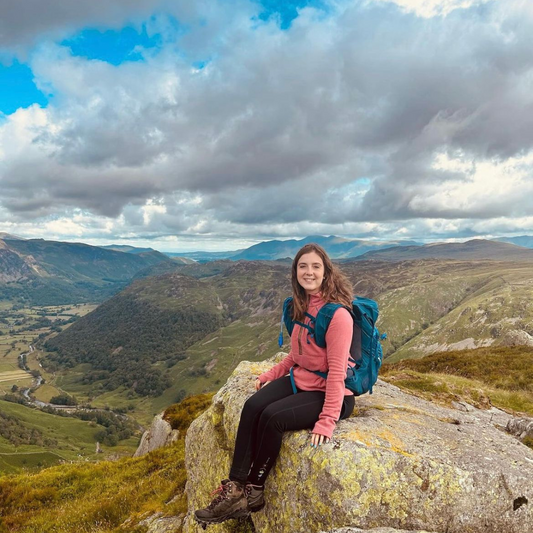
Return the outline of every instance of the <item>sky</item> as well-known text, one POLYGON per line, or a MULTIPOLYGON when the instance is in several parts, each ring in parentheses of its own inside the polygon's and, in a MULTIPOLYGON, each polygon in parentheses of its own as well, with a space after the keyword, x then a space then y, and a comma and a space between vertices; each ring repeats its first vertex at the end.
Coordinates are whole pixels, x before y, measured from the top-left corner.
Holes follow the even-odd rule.
POLYGON ((413 239, 422 242, 533 234, 533 2, 527 0, 166 0, 3 0, 0 6, 0 231, 23 237, 105 244, 147 245, 162 251, 225 250, 242 248, 263 240, 297 238, 318 234, 377 240, 413 239))

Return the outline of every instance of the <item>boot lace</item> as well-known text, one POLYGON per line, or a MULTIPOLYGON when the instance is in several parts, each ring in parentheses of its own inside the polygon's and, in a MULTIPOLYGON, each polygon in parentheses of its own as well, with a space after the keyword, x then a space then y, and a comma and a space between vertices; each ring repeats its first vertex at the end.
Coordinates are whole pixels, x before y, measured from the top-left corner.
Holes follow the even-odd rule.
POLYGON ((219 494, 212 501, 207 508, 211 510, 223 500, 228 499, 228 494, 231 490, 231 486, 227 483, 221 485, 210 494, 212 495, 219 494))

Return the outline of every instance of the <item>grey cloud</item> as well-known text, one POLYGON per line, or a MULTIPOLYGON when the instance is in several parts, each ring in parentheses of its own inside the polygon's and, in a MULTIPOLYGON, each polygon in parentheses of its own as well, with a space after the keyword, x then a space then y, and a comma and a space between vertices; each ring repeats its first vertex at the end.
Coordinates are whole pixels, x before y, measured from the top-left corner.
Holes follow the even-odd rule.
MULTIPOLYGON (((151 197, 198 191, 203 195, 206 224, 220 222, 250 226, 276 223, 295 224, 308 220, 336 225, 348 221, 391 221, 421 217, 470 218, 532 213, 530 205, 520 197, 511 209, 510 198, 497 198, 483 206, 427 209, 412 200, 446 182, 469 180, 468 175, 434 169, 431 165, 436 152, 460 150, 473 160, 494 157, 502 160, 533 148, 533 92, 531 88, 533 21, 511 1, 457 11, 448 16, 424 20, 387 4, 352 3, 339 15, 314 20, 312 10, 295 21, 290 31, 282 32, 273 23, 250 29, 251 4, 242 2, 243 10, 208 11, 209 2, 203 2, 207 21, 176 43, 167 43, 164 52, 142 64, 116 67, 76 60, 52 47, 33 61, 38 79, 58 87, 63 99, 49 113, 56 128, 39 131, 34 143, 42 148, 43 161, 37 172, 27 173, 21 159, 11 160, 1 183, 12 200, 30 183, 45 193, 32 199, 34 204, 83 207, 108 216, 116 216, 125 206, 151 197), (212 59, 203 71, 193 72, 189 62, 174 53, 178 45, 212 59), (366 176, 372 184, 366 195, 342 196, 343 187, 366 176)), ((200 208, 184 217, 174 214, 153 216, 163 228, 192 226, 201 216, 200 208)), ((202 9, 193 7, 185 16, 193 20, 202 9)), ((138 1, 141 8, 148 9, 155 3, 138 1)))
POLYGON ((119 26, 126 22, 131 20, 133 12, 137 21, 149 15, 156 6, 161 4, 161 0, 115 0, 111 2, 104 0, 78 1, 73 2, 69 0, 48 0, 44 3, 40 0, 6 0, 0 3, 0 47, 16 50, 26 50, 44 36, 56 38, 62 37, 80 28, 91 25, 106 26, 119 26))

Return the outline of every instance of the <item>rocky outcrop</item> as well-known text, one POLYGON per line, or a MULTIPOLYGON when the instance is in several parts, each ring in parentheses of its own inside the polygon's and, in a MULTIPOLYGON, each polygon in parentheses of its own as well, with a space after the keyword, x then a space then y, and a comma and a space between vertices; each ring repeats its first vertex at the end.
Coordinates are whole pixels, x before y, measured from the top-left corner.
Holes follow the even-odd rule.
POLYGON ((506 428, 508 432, 522 439, 526 437, 533 437, 533 419, 529 418, 513 418, 508 421, 506 428))
POLYGON ((163 414, 158 414, 153 420, 150 428, 143 434, 139 445, 134 455, 136 457, 144 455, 156 449, 170 444, 177 440, 179 435, 179 430, 173 430, 171 426, 167 421, 163 419, 163 414))
MULTIPOLYGON (((503 431, 510 417, 499 410, 482 411, 475 409, 468 412, 445 408, 404 393, 392 385, 378 382, 373 395, 357 398, 354 416, 339 423, 331 442, 316 449, 310 448, 308 431, 288 432, 284 438, 280 457, 267 482, 265 495, 267 500, 264 510, 251 516, 257 532, 306 533, 364 530, 382 533, 402 530, 438 533, 522 533, 533 531, 533 451, 503 431)), ((187 493, 190 513, 183 529, 192 533, 199 530, 191 519, 191 511, 210 502, 210 492, 228 473, 240 412, 245 401, 253 392, 254 377, 272 365, 272 361, 263 363, 241 362, 223 388, 214 396, 212 406, 190 426, 186 439, 187 493)), ((230 530, 231 525, 210 526, 212 533, 230 530)))

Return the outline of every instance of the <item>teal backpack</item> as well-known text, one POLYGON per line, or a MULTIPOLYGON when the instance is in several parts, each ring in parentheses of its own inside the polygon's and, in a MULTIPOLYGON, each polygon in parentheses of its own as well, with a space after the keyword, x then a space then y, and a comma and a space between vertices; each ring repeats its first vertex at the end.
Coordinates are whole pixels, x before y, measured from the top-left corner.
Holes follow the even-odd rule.
MULTIPOLYGON (((381 335, 375 326, 379 313, 377 301, 356 296, 352 303, 352 308, 348 309, 353 319, 353 336, 351 346, 345 386, 357 396, 368 392, 372 395, 372 389, 377 380, 379 370, 382 364, 383 354, 380 340, 387 338, 386 334, 381 335)), ((343 305, 335 303, 324 304, 315 317, 306 312, 306 316, 311 320, 309 325, 292 319, 292 296, 284 300, 279 339, 279 347, 283 345, 283 323, 291 336, 295 322, 309 331, 309 337, 313 338, 318 346, 324 348, 326 347, 326 332, 334 313, 343 305)), ((293 371, 291 367, 290 374, 293 393, 297 392, 293 376, 293 371)), ((316 371, 312 372, 326 379, 327 373, 316 371)))

